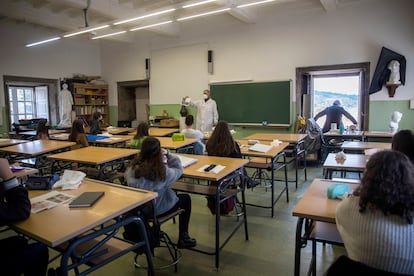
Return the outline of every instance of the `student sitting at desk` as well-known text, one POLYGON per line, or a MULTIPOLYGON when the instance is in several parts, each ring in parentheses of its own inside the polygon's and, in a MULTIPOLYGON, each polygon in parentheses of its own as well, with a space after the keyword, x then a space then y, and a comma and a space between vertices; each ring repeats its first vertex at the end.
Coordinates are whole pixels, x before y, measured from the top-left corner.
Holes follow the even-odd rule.
POLYGON ((234 157, 232 158, 242 158, 241 151, 239 146, 233 138, 230 131, 227 121, 220 120, 216 126, 209 139, 206 145, 206 150, 209 156, 234 157))
MULTIPOLYGON (((362 263, 370 267, 389 272, 407 275, 414 275, 414 226, 413 222, 414 212, 414 166, 404 154, 396 151, 380 151, 372 156, 367 163, 365 172, 360 185, 353 193, 339 204, 336 211, 336 224, 345 246, 349 258, 354 261, 362 263)), ((344 267, 345 271, 343 275, 348 275, 344 267)))
POLYGON ((205 154, 204 153, 205 146, 202 142, 204 135, 200 130, 197 130, 193 129, 194 118, 193 115, 187 115, 185 119, 186 128, 185 128, 180 132, 187 138, 193 138, 198 140, 198 141, 194 143, 194 154, 201 155, 205 154))
POLYGON ((323 133, 327 132, 329 131, 331 127, 331 123, 335 123, 339 127, 342 123, 342 117, 343 115, 347 118, 352 121, 353 124, 357 124, 357 123, 356 119, 341 106, 341 101, 339 100, 335 100, 332 106, 326 108, 320 112, 314 117, 315 121, 316 121, 321 117, 325 115, 326 115, 326 119, 324 125, 322 129, 323 133))
POLYGON ((155 205, 155 216, 163 216, 180 208, 185 211, 179 215, 179 229, 178 248, 187 248, 196 246, 196 240, 190 237, 188 231, 191 212, 191 197, 187 194, 177 194, 172 190, 171 185, 181 177, 183 170, 180 159, 176 156, 171 154, 167 151, 162 151, 159 139, 152 137, 148 137, 142 143, 141 150, 136 158, 132 160, 131 164, 127 169, 125 173, 125 178, 128 185, 137 188, 153 191, 159 193, 155 205), (166 165, 163 161, 164 157, 166 160, 166 165))
MULTIPOLYGON (((2 275, 34 275, 32 276, 46 275, 49 254, 47 247, 39 243, 28 243, 28 240, 22 236, 12 236, 7 238, 0 240, 0 264, 2 275)), ((19 186, 18 180, 14 177, 9 167, 9 163, 6 159, 0 158, 0 225, 3 226, 27 219, 30 215, 31 206, 27 191, 23 187, 19 186)))
POLYGON ((99 134, 103 133, 102 132, 100 129, 100 127, 99 123, 103 118, 101 113, 99 112, 94 112, 93 115, 93 119, 90 123, 90 129, 89 133, 94 135, 99 134))
POLYGON ((36 130, 36 135, 35 139, 38 140, 49 140, 49 127, 47 124, 47 120, 45 119, 43 119, 38 122, 36 130))
POLYGON ((144 139, 148 137, 149 135, 149 127, 148 123, 144 122, 142 122, 138 125, 137 130, 135 136, 131 139, 130 148, 135 149, 140 149, 144 139))
POLYGON ((410 159, 413 164, 414 164, 414 133, 410 130, 401 130, 392 136, 392 149, 403 153, 410 159))
POLYGON ((82 120, 76 119, 78 120, 73 121, 70 135, 69 136, 69 140, 73 142, 75 142, 81 147, 85 147, 89 146, 89 145, 85 132, 82 120))

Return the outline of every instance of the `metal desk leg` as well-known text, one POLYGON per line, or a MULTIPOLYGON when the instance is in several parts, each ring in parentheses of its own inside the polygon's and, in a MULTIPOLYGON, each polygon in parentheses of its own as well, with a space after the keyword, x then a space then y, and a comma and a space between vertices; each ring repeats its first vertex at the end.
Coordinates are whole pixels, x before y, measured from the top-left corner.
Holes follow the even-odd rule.
POLYGON ((301 242, 302 236, 302 230, 304 219, 304 218, 299 217, 297 223, 296 229, 295 244, 295 251, 294 270, 294 276, 299 276, 300 274, 300 262, 301 256, 302 240, 301 242))

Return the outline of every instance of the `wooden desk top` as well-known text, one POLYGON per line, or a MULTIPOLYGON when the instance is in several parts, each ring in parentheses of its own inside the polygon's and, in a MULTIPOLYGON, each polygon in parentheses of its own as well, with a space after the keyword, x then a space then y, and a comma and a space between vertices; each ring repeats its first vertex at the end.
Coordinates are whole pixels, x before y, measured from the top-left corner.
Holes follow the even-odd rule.
POLYGON ((47 156, 48 158, 56 160, 68 161, 81 163, 85 164, 100 165, 112 161, 119 159, 136 155, 139 151, 135 149, 118 148, 100 147, 96 147, 91 146, 87 147, 77 149, 47 156))
POLYGON ((389 132, 381 131, 365 131, 364 134, 365 137, 371 137, 388 138, 392 138, 393 136, 393 134, 389 132))
MULTIPOLYGON (((339 199, 329 199, 327 196, 327 190, 329 186, 337 182, 329 180, 319 179, 314 179, 308 189, 304 194, 293 210, 293 216, 311 219, 318 221, 322 221, 331 223, 335 223, 336 206, 341 202, 339 199)), ((351 191, 355 189, 359 184, 349 184, 351 191)))
POLYGON ((108 127, 107 130, 108 133, 111 134, 115 135, 124 133, 127 134, 135 131, 137 129, 133 128, 119 127, 108 127))
MULTIPOLYGON (((272 158, 274 157, 286 148, 289 144, 288 142, 283 142, 277 146, 272 147, 270 150, 264 153, 262 152, 250 151, 248 148, 252 146, 247 144, 247 140, 242 139, 238 139, 236 140, 240 145, 240 147, 242 155, 245 156, 259 157, 268 158, 272 158)), ((263 144, 269 145, 270 141, 264 142, 261 143, 263 144)))
POLYGON ((162 148, 170 149, 172 150, 176 150, 183 147, 187 146, 194 143, 198 141, 197 139, 189 138, 185 138, 185 140, 181 141, 173 141, 171 137, 156 137, 160 142, 162 148))
POLYGON ((339 131, 337 132, 329 132, 323 133, 324 136, 331 137, 345 137, 343 138, 350 137, 362 137, 364 133, 363 131, 344 131, 344 133, 342 134, 339 133, 339 131))
MULTIPOLYGON (((166 136, 172 134, 176 132, 179 132, 179 129, 177 128, 156 128, 150 127, 149 130, 149 135, 152 136, 166 136)), ((135 133, 134 134, 135 136, 135 133)))
POLYGON ((334 153, 329 153, 323 165, 323 168, 328 169, 348 169, 363 170, 365 167, 369 157, 363 154, 346 154, 346 160, 342 163, 338 163, 335 159, 336 154, 334 153))
MULTIPOLYGON (((50 129, 48 130, 49 134, 50 135, 62 133, 67 133, 68 131, 69 130, 50 129)), ((37 131, 33 130, 29 131, 26 131, 17 133, 25 136, 36 136, 37 131)))
POLYGON ((268 141, 279 140, 285 142, 293 143, 297 143, 301 141, 307 137, 307 134, 286 133, 257 133, 248 136, 242 139, 251 140, 263 140, 268 141))
POLYGON ((0 140, 0 147, 5 147, 18 144, 23 143, 29 142, 29 140, 14 139, 2 138, 0 140))
POLYGON ((208 180, 213 181, 218 181, 223 178, 240 168, 247 164, 249 161, 246 159, 237 158, 219 157, 200 155, 188 155, 184 154, 182 155, 187 157, 194 158, 198 160, 197 162, 185 168, 184 167, 183 177, 188 177, 208 180), (201 167, 205 165, 209 165, 214 164, 226 166, 223 170, 216 174, 211 172, 198 172, 197 170, 201 167))
POLYGON ((99 140, 89 141, 89 143, 94 144, 111 145, 119 143, 123 143, 131 140, 131 137, 127 135, 113 135, 108 138, 99 140))
POLYGON ((352 141, 345 141, 341 147, 342 149, 347 150, 356 150, 354 151, 360 150, 371 149, 375 148, 382 149, 391 149, 391 143, 377 142, 370 142, 352 141))
MULTIPOLYGON (((39 241, 51 247, 55 247, 96 227, 107 221, 112 219, 156 198, 157 193, 152 192, 89 179, 86 178, 77 190, 63 190, 64 193, 75 195, 79 195, 83 192, 90 191, 101 191, 105 192, 104 196, 100 199, 91 207, 70 209, 67 203, 48 210, 37 213, 32 213, 28 219, 13 226, 15 230, 39 241)), ((28 196, 33 197, 49 191, 30 191, 28 196)))
POLYGON ((76 144, 75 142, 58 141, 50 140, 38 140, 32 141, 11 146, 0 148, 0 151, 9 153, 14 154, 21 154, 33 156, 37 156, 46 153, 70 147, 76 144))

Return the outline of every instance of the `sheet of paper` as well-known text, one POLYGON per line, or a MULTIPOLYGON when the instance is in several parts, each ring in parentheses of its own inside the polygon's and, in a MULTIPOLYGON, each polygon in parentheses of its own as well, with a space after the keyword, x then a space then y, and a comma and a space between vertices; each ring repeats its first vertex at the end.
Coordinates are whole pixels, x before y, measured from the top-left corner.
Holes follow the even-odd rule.
POLYGON ((30 199, 31 203, 31 212, 33 213, 37 213, 54 207, 60 205, 58 204, 63 204, 71 200, 74 196, 65 193, 54 191, 49 192, 49 193, 39 196, 30 199))
MULTIPOLYGON (((208 173, 212 173, 216 174, 223 170, 226 167, 222 165, 215 165, 217 166, 208 172, 208 173)), ((210 165, 205 165, 196 170, 199 172, 206 172, 203 170, 209 166, 210 165)))
POLYGON ((270 150, 273 146, 271 145, 266 145, 258 143, 250 147, 249 148, 250 151, 262 152, 264 153, 270 150))
POLYGON ((197 159, 193 158, 190 158, 185 156, 177 155, 178 157, 181 161, 182 167, 184 167, 184 168, 189 166, 197 162, 197 159))

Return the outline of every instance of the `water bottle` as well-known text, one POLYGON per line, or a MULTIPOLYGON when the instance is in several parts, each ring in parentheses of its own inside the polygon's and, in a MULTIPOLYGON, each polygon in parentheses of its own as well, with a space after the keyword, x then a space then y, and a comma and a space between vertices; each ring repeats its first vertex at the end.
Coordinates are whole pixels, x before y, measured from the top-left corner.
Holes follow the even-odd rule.
POLYGON ((343 123, 341 123, 339 129, 339 133, 342 135, 344 132, 344 127, 343 123))

